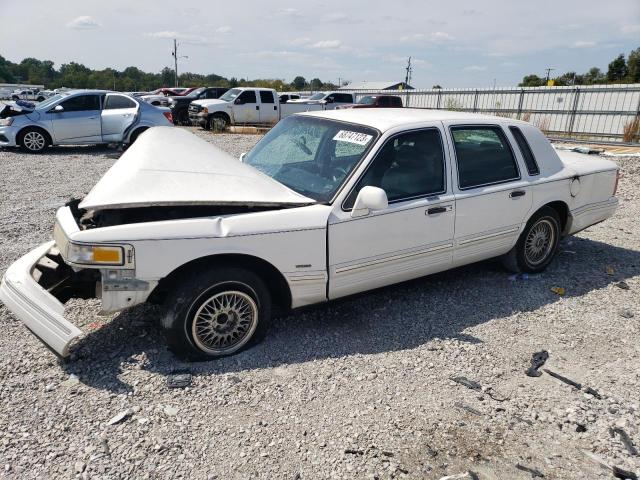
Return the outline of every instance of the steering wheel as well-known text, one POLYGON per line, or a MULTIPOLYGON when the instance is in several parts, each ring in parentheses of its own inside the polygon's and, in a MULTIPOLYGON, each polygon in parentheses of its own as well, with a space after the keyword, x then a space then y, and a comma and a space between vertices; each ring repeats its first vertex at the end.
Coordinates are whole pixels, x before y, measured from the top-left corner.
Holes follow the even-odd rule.
MULTIPOLYGON (((309 149, 304 142, 298 139, 293 139, 294 144, 300 148, 304 153, 308 155, 312 155, 313 152, 309 149)), ((303 138, 305 137, 300 137, 303 138)))
POLYGON ((333 181, 337 181, 337 180, 345 178, 348 174, 348 172, 345 168, 337 166, 333 167, 330 173, 330 176, 333 181))

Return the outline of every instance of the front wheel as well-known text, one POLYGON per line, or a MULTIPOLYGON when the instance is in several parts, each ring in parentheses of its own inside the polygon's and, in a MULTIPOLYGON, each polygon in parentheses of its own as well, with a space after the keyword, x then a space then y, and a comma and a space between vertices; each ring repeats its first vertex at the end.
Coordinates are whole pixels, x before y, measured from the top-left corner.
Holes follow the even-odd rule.
POLYGON ((557 252, 560 238, 560 219, 556 210, 550 207, 545 207, 540 210, 529 220, 516 245, 503 258, 503 264, 510 271, 517 272, 538 273, 546 269, 553 259, 557 252))
POLYGON ((17 140, 22 150, 29 153, 41 153, 49 146, 50 142, 48 136, 42 130, 35 128, 29 128, 22 131, 18 136, 17 140))
POLYGON ((269 291, 261 278, 252 272, 244 269, 230 267, 214 268, 183 276, 178 282, 177 288, 166 299, 167 313, 163 321, 163 325, 169 349, 181 357, 193 359, 212 359, 233 354, 256 342, 263 336, 270 318, 271 302, 269 291))

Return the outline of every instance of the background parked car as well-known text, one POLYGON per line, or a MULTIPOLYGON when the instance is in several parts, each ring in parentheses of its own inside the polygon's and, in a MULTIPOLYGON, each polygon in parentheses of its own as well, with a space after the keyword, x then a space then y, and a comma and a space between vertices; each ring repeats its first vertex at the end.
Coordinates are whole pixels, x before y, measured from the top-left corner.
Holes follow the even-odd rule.
POLYGON ((196 88, 194 87, 187 88, 161 88, 149 94, 140 96, 142 100, 155 106, 168 106, 169 101, 169 97, 180 96, 184 96, 188 94, 196 88))
POLYGON ((355 108, 403 108, 402 100, 399 96, 389 95, 369 95, 361 98, 354 104, 337 106, 336 109, 355 108))
POLYGON ((56 95, 35 106, 33 110, 16 110, 7 105, 0 113, 0 147, 20 146, 24 151, 35 153, 43 152, 49 145, 73 144, 132 143, 146 129, 155 126, 172 126, 171 112, 167 109, 161 109, 121 93, 96 90, 79 90, 56 95))
POLYGON ((279 99, 280 103, 285 103, 290 100, 298 100, 301 98, 299 94, 280 94, 279 99))
POLYGON ((287 103, 321 104, 326 105, 326 109, 335 109, 337 106, 345 104, 351 104, 355 103, 355 98, 352 93, 336 92, 318 92, 310 97, 290 100, 287 103))
POLYGON ((191 91, 191 92, 186 95, 178 96, 172 96, 168 98, 168 106, 171 110, 174 124, 179 125, 190 125, 188 109, 189 105, 192 101, 206 99, 217 99, 225 93, 229 89, 225 87, 201 87, 191 91))
POLYGON ((39 101, 39 102, 43 101, 48 97, 44 94, 43 94, 36 90, 15 90, 11 95, 11 99, 15 101, 18 100, 22 100, 39 101))

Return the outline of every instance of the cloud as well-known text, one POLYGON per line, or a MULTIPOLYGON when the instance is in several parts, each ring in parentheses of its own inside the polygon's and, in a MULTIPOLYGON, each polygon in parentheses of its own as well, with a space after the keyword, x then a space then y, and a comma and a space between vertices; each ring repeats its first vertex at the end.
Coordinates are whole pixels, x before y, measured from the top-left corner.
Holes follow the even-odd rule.
POLYGON ((312 41, 309 37, 300 37, 290 41, 290 45, 297 46, 305 46, 309 45, 312 41))
POLYGON ((621 30, 622 32, 623 33, 627 35, 636 34, 640 33, 640 24, 636 24, 632 25, 626 25, 622 26, 621 30))
POLYGON ((464 68, 465 71, 479 72, 488 70, 487 69, 487 67, 478 65, 471 65, 464 68))
POLYGON ((455 37, 445 32, 441 31, 436 31, 428 34, 422 33, 416 33, 404 36, 400 38, 401 42, 423 43, 421 42, 440 43, 450 41, 455 39, 455 37))
POLYGON ((317 42, 310 46, 313 48, 320 49, 336 49, 340 47, 341 45, 341 41, 337 40, 323 40, 317 42))
POLYGON ((592 47, 596 45, 596 42, 592 41, 575 41, 572 45, 573 48, 588 48, 592 47))
POLYGON ((175 39, 179 40, 181 44, 184 44, 197 46, 210 45, 216 43, 213 39, 205 37, 200 35, 186 34, 174 31, 160 31, 156 32, 145 33, 145 36, 153 38, 164 39, 175 39))
POLYGON ((92 29, 100 27, 101 25, 97 20, 90 16, 79 16, 65 25, 69 28, 76 29, 92 29))
POLYGON ((302 14, 298 9, 294 8, 282 8, 277 11, 275 15, 277 16, 284 17, 300 17, 303 15, 302 14))
POLYGON ((229 33, 232 31, 232 27, 228 26, 221 26, 217 28, 216 31, 218 33, 224 34, 229 33))

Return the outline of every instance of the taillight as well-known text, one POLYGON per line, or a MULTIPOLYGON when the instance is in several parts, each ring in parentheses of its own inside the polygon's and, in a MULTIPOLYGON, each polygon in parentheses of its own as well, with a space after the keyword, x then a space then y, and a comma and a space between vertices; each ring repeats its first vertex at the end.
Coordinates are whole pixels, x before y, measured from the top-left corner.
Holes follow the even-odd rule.
POLYGON ((619 180, 620 175, 619 170, 616 170, 616 177, 613 192, 613 196, 615 196, 616 195, 618 186, 619 180))
POLYGON ((168 111, 164 111, 163 114, 167 119, 170 123, 173 123, 172 113, 168 111))

